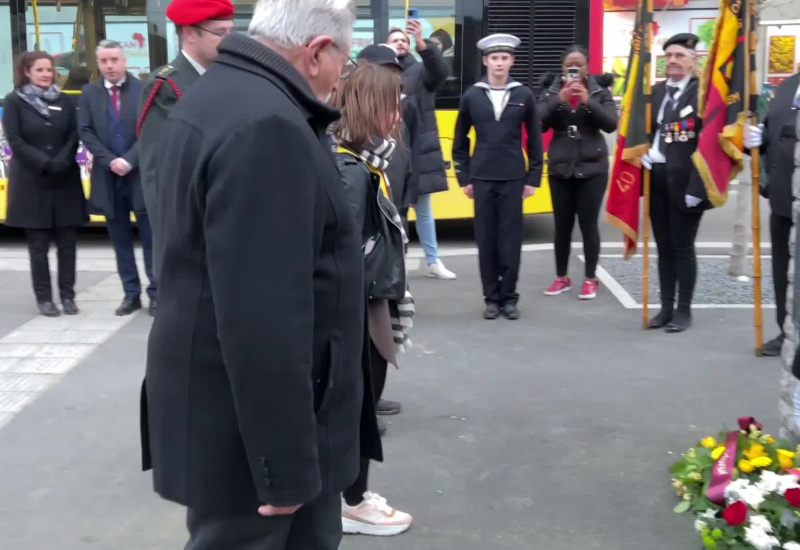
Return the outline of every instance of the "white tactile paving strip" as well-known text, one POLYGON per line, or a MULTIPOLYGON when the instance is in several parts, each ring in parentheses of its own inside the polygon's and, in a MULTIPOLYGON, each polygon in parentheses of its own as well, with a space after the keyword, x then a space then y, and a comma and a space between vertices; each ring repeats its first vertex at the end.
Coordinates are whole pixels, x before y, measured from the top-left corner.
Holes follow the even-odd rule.
MULTIPOLYGON (((59 382, 62 377, 133 319, 135 315, 118 317, 113 314, 119 304, 121 293, 119 277, 114 273, 76 296, 76 301, 81 311, 79 315, 53 318, 36 317, 0 339, 0 428, 53 385, 59 382)), ((79 270, 87 271, 85 263, 79 270)), ((5 269, 0 261, 0 270, 5 269)))

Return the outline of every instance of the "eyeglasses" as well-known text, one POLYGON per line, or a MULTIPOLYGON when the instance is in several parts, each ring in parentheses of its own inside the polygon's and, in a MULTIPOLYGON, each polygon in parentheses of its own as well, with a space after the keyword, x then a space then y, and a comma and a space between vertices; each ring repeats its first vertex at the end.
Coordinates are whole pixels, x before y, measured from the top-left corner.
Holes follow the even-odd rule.
POLYGON ((348 77, 358 65, 356 60, 354 59, 337 44, 335 42, 331 42, 331 46, 344 56, 347 58, 347 62, 342 65, 340 74, 340 78, 343 79, 348 77))
POLYGON ((226 29, 214 31, 214 30, 207 29, 199 25, 193 25, 193 27, 197 29, 213 35, 220 38, 223 38, 232 32, 232 29, 226 29))

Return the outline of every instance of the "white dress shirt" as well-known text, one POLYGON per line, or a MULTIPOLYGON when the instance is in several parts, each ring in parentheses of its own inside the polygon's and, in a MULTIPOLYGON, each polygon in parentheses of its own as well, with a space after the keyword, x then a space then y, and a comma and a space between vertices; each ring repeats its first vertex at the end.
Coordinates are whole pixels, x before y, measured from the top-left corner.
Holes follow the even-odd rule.
POLYGON ((192 66, 198 73, 201 77, 206 71, 206 68, 199 63, 190 56, 185 50, 181 50, 181 52, 187 59, 192 66))
MULTIPOLYGON (((666 159, 663 152, 660 151, 660 147, 661 127, 667 105, 670 100, 669 92, 667 91, 660 107, 656 121, 656 132, 648 154, 651 159, 653 164, 665 163, 666 159)), ((679 89, 672 98, 676 103, 688 85, 691 80, 691 75, 687 75, 685 78, 677 82, 670 80, 667 81, 667 86, 677 87, 679 89)))

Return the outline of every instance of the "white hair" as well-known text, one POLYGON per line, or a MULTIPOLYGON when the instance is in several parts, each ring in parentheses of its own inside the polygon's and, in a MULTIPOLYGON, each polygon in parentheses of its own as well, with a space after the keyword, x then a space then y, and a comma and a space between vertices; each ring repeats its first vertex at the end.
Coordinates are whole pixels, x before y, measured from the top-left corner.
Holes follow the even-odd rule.
POLYGON ((348 47, 352 39, 352 30, 355 17, 354 0, 259 0, 254 10, 248 31, 251 37, 272 41, 280 47, 288 48, 304 46, 316 37, 329 35, 339 47, 348 47))

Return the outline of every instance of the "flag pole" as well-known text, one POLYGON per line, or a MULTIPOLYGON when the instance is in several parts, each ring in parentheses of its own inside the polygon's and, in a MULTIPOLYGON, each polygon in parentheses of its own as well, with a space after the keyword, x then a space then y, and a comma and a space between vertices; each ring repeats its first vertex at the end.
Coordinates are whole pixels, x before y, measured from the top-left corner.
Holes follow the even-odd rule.
MULTIPOLYGON (((643 226, 642 231, 643 253, 642 322, 643 328, 647 328, 649 317, 649 274, 650 252, 649 246, 650 214, 651 171, 646 168, 643 172, 643 226)), ((646 49, 645 78, 645 96, 647 100, 645 106, 645 126, 646 134, 650 136, 652 129, 652 105, 650 100, 651 92, 651 64, 653 0, 644 0, 643 7, 649 15, 645 26, 646 38, 645 45, 646 49)))
MULTIPOLYGON (((753 246, 753 286, 755 354, 758 358, 763 355, 763 323, 761 257, 760 240, 760 148, 751 149, 751 179, 752 213, 751 217, 753 246)), ((752 110, 752 92, 757 90, 756 73, 750 65, 756 51, 757 41, 755 30, 750 27, 756 14, 754 0, 749 0, 748 11, 748 16, 745 23, 748 48, 745 56, 746 80, 745 78, 747 109, 753 125, 758 125, 758 113, 752 110)))

